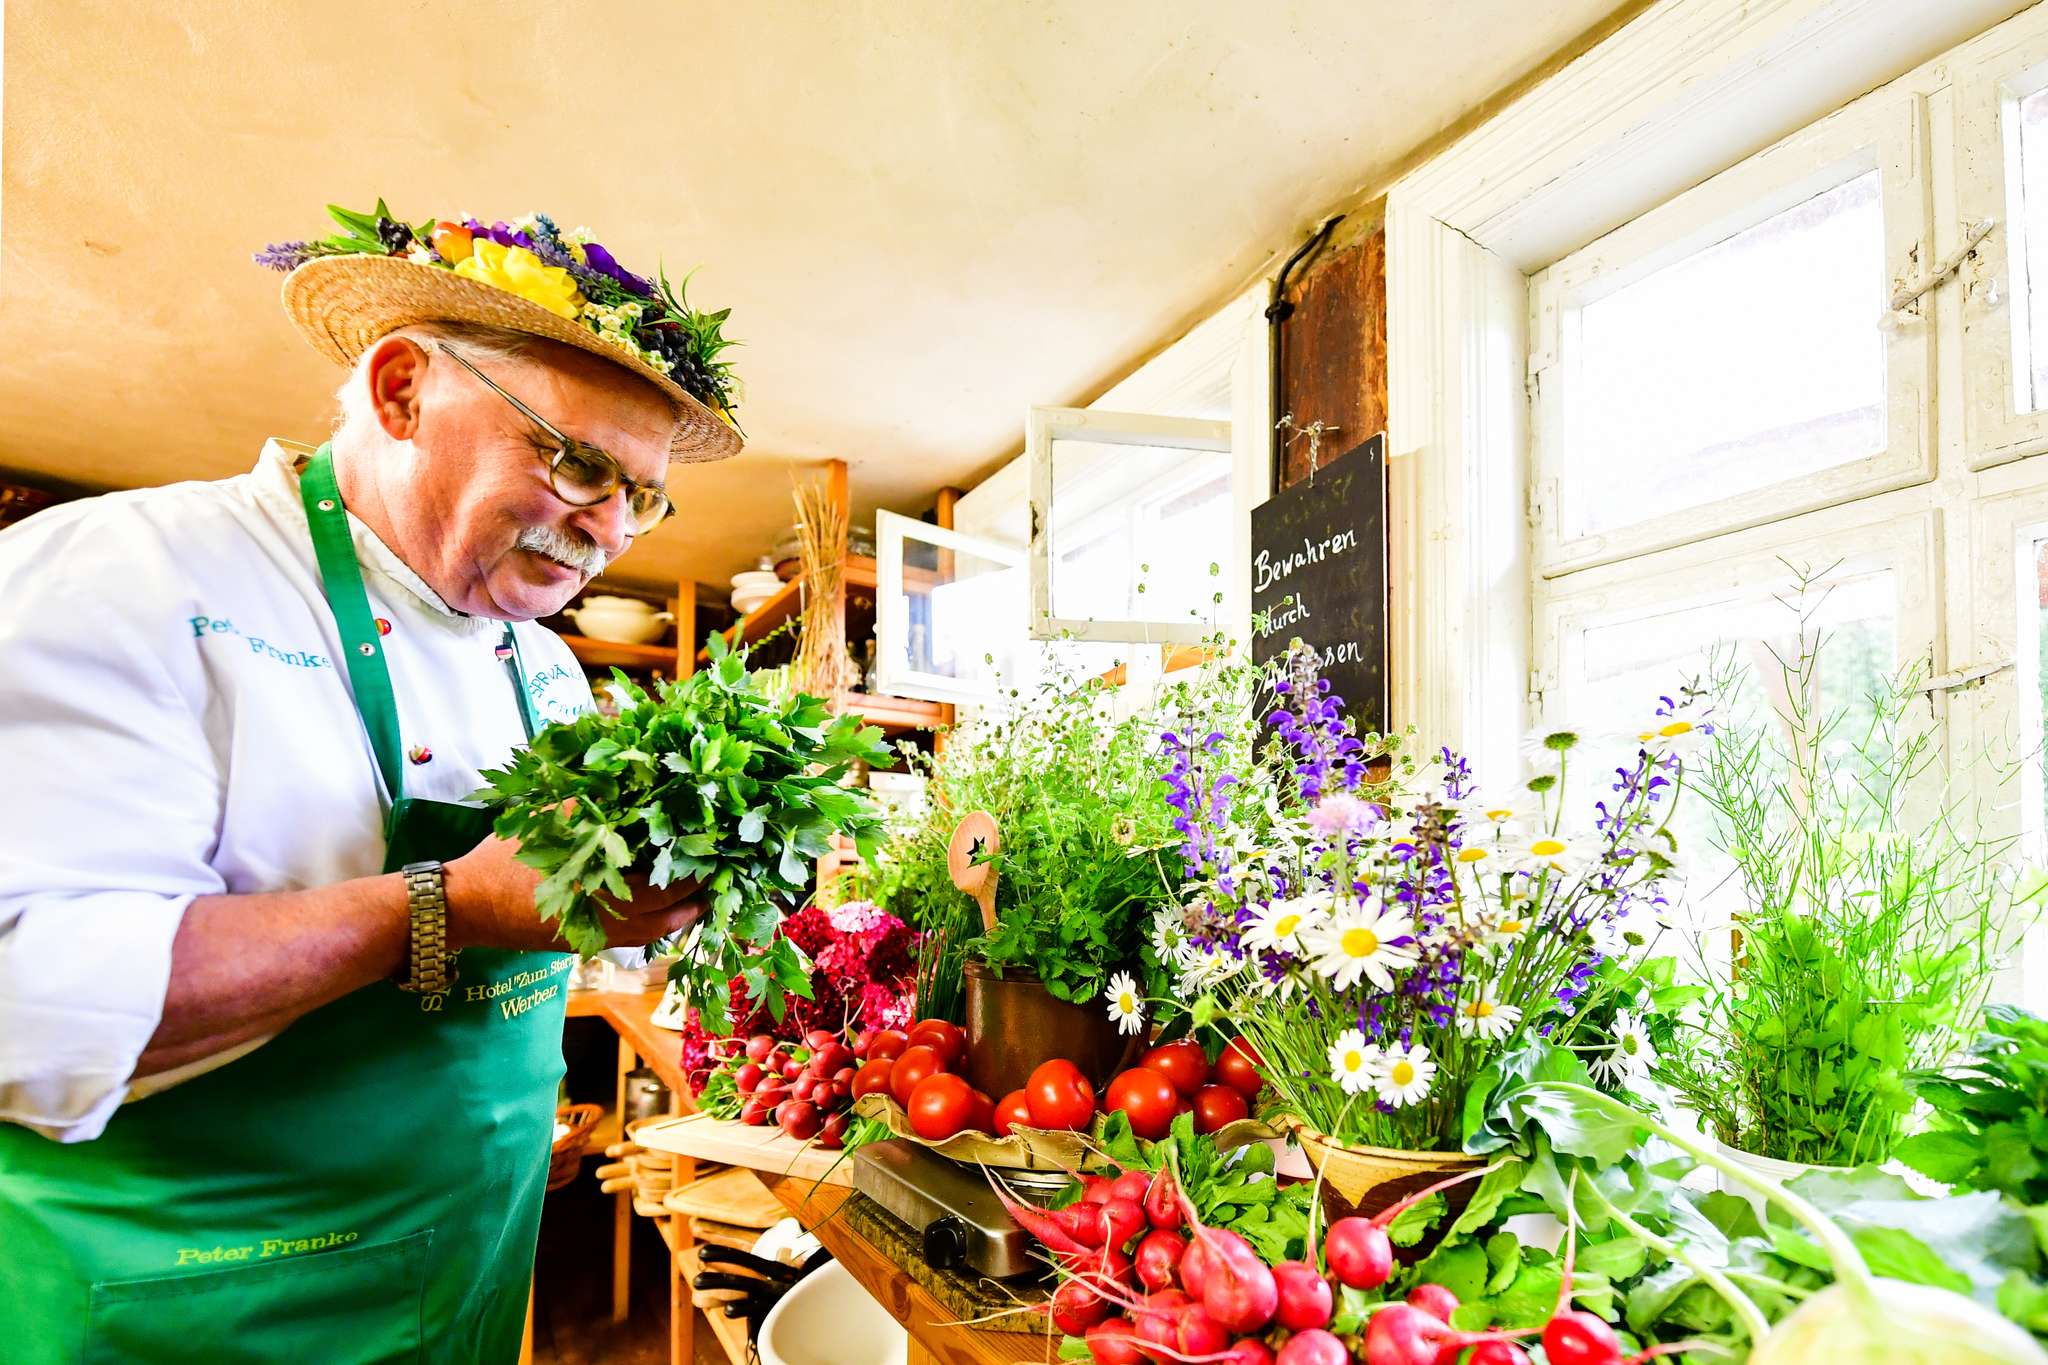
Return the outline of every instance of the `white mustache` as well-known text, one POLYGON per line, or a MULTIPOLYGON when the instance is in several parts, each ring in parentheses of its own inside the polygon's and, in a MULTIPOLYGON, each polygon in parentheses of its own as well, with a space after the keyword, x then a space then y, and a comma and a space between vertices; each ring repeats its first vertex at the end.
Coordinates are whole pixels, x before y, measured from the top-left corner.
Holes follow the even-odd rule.
POLYGON ((522 531, 517 541, 517 548, 543 555, 571 567, 591 578, 601 575, 608 562, 606 554, 593 542, 575 539, 553 528, 534 526, 522 531))

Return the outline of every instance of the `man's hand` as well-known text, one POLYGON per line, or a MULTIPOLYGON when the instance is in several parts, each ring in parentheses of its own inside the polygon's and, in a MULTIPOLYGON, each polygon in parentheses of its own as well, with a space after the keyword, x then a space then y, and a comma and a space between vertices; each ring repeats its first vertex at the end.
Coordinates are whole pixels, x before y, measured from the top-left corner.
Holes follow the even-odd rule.
MULTIPOLYGON (((518 842, 493 836, 466 855, 445 864, 450 949, 473 947, 560 951, 566 948, 553 921, 542 921, 534 905, 541 874, 516 859, 518 842)), ((627 877, 632 899, 612 904, 619 916, 602 916, 610 947, 640 947, 689 927, 703 912, 695 882, 680 882, 664 888, 651 887, 643 877, 627 877)))

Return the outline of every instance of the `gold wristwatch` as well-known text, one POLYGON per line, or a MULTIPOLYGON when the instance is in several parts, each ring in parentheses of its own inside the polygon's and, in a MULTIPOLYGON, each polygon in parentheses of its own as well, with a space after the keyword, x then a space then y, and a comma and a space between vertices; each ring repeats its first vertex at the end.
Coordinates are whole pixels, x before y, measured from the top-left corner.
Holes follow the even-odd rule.
POLYGON ((447 944, 447 912, 444 865, 437 861, 423 861, 406 865, 400 870, 406 886, 409 921, 408 977, 399 985, 402 990, 423 995, 441 994, 449 989, 458 977, 447 944))

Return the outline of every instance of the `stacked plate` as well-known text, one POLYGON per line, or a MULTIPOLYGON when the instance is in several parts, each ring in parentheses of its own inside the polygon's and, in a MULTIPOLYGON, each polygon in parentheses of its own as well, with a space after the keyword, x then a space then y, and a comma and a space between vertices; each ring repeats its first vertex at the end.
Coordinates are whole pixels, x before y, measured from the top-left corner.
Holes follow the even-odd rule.
POLYGON ((733 589, 731 600, 733 607, 743 615, 751 613, 776 592, 781 586, 781 579, 773 569, 747 571, 737 574, 731 580, 733 589))

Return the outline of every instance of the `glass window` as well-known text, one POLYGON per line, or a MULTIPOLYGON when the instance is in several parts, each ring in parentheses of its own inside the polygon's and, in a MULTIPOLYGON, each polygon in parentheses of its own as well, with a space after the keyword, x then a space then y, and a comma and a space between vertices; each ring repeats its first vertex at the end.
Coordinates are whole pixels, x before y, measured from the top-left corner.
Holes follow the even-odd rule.
POLYGON ((1878 325, 1888 299, 1880 173, 1872 169, 1582 305, 1563 341, 1574 378, 1568 383, 1562 508, 1568 535, 1597 533, 1712 502, 1883 452, 1887 442, 1885 338, 1878 325))
POLYGON ((1197 622, 1212 626, 1220 620, 1220 567, 1231 558, 1231 460, 1228 452, 1060 438, 1052 442, 1052 499, 1057 512, 1049 559, 1051 616, 1068 620, 1197 622))

